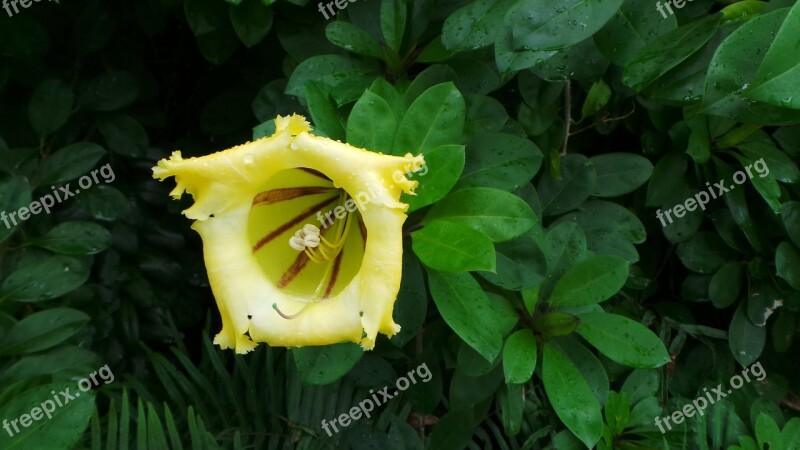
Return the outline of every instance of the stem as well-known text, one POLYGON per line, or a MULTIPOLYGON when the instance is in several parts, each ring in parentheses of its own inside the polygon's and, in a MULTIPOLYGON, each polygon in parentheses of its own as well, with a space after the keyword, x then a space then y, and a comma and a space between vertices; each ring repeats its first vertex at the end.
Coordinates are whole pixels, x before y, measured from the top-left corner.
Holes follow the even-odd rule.
POLYGON ((567 155, 567 148, 570 135, 570 130, 572 122, 571 115, 571 81, 567 81, 566 86, 564 100, 564 114, 565 130, 565 134, 561 151, 560 156, 563 156, 567 155))

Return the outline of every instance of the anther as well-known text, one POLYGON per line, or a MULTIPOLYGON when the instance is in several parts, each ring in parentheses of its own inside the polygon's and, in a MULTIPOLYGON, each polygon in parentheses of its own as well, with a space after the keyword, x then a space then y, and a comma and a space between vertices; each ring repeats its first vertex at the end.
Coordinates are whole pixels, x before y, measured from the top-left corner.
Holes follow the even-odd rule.
POLYGON ((307 234, 303 240, 305 247, 314 248, 320 245, 320 236, 317 234, 307 234))

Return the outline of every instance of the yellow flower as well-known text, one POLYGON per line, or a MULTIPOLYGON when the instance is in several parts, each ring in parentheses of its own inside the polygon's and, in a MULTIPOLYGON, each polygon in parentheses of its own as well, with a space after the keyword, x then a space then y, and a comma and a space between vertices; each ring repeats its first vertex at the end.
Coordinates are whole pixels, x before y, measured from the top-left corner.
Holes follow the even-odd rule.
POLYGON ((300 115, 275 118, 276 133, 270 136, 203 157, 183 159, 179 151, 153 168, 154 177, 161 180, 174 175, 177 185, 170 195, 178 199, 185 190, 194 197, 195 203, 183 213, 195 221, 192 226, 202 237, 209 280, 222 317, 222 329, 214 341, 223 348, 231 348, 245 354, 262 341, 274 346, 326 345, 346 341, 358 343, 365 349, 372 349, 378 332, 391 336, 401 329, 392 319, 392 310, 400 285, 402 261, 402 228, 408 206, 399 200, 402 192, 412 194, 417 182, 406 179, 405 174, 419 170, 424 163, 423 156, 388 156, 311 134, 308 122, 300 115))

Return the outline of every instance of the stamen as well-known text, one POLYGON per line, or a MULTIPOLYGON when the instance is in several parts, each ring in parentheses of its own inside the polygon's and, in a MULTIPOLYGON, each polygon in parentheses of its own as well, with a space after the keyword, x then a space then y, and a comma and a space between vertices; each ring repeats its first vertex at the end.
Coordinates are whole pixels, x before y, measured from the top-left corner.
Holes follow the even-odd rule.
POLYGON ((290 247, 298 251, 303 251, 306 247, 306 245, 304 239, 300 238, 299 237, 295 235, 295 236, 291 237, 289 241, 289 243, 290 247))

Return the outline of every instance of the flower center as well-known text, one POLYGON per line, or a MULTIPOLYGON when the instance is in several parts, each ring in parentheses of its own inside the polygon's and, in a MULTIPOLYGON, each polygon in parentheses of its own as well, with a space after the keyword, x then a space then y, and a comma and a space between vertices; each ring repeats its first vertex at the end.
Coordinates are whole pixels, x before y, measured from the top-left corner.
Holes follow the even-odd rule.
MULTIPOLYGON (((333 182, 323 174, 311 169, 299 168, 279 172, 260 188, 253 200, 248 223, 248 234, 252 249, 263 271, 273 284, 298 300, 308 302, 323 301, 338 294, 349 284, 360 268, 366 241, 366 230, 356 205, 347 192, 334 186, 333 182)), ((279 312, 284 318, 292 318, 279 312)))

